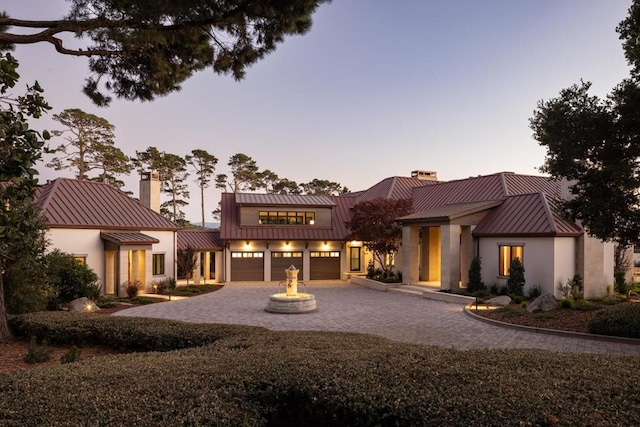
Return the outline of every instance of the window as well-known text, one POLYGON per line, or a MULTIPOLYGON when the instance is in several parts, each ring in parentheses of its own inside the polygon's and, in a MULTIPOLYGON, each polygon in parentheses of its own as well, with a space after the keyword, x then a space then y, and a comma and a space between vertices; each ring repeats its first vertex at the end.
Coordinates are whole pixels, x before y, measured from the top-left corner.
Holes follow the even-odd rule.
POLYGON ((313 225, 315 222, 315 212, 288 211, 259 211, 259 224, 266 225, 278 224, 287 225, 313 225))
POLYGON ((514 258, 519 258, 523 264, 523 253, 524 245, 499 245, 499 276, 509 276, 509 270, 511 262, 514 258))
POLYGON ((263 258, 263 252, 232 252, 232 258, 263 258))
POLYGON ((350 247, 350 271, 360 271, 361 269, 361 247, 350 247))
POLYGON ((74 257, 75 261, 82 265, 86 265, 86 260, 87 256, 85 255, 74 255, 74 257))
POLYGON ((325 252, 313 251, 311 252, 310 253, 310 257, 313 258, 339 258, 340 256, 340 252, 335 252, 333 251, 329 252, 325 252))
POLYGON ((155 275, 164 275, 165 273, 165 254, 153 254, 152 259, 152 274, 155 275))

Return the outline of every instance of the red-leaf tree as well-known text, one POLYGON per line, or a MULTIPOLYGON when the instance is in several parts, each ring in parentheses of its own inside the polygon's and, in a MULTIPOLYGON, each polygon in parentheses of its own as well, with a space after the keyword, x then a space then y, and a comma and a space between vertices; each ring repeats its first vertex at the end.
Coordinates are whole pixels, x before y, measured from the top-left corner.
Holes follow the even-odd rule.
POLYGON ((382 198, 377 198, 372 200, 359 202, 353 207, 351 220, 347 222, 347 226, 350 230, 347 240, 360 240, 373 254, 375 259, 382 267, 386 276, 390 275, 394 266, 389 260, 393 260, 398 251, 402 236, 402 227, 394 221, 398 218, 409 214, 413 211, 411 199, 401 199, 397 200, 382 198))

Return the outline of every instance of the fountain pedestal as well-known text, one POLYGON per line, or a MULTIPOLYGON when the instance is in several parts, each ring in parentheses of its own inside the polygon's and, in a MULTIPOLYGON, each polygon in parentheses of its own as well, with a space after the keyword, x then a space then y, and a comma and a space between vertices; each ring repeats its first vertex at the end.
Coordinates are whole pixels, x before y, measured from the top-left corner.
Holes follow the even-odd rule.
POLYGON ((315 296, 311 294, 297 292, 298 281, 297 277, 299 270, 292 265, 285 270, 286 276, 286 293, 280 293, 269 295, 269 302, 264 310, 271 313, 290 314, 297 314, 313 312, 317 310, 317 306, 315 296))

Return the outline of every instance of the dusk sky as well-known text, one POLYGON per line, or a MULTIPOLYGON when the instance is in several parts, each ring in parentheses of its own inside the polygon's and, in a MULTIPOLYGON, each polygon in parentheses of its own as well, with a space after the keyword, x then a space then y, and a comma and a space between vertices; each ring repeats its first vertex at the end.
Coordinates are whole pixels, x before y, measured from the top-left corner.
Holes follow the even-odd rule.
MULTIPOLYGON (((219 158, 217 173, 228 173, 227 159, 240 151, 255 159, 259 167, 300 183, 316 178, 336 181, 354 191, 366 189, 387 176, 407 176, 414 169, 435 170, 442 181, 504 171, 538 175, 546 153, 532 138, 528 122, 538 101, 558 96, 560 90, 583 80, 593 82, 592 93, 603 96, 630 73, 615 28, 626 16, 632 0, 336 0, 318 9, 311 30, 307 35, 287 38, 275 52, 249 69, 243 82, 205 70, 185 82, 181 91, 149 103, 116 100, 107 108, 96 108, 80 90, 88 73, 87 60, 58 54, 50 44, 18 46, 13 55, 20 61, 21 86, 38 79, 52 108, 47 118, 31 123, 37 129, 61 129, 50 117, 66 108, 78 108, 108 119, 116 128, 116 145, 130 156, 149 147, 184 156, 194 149, 205 149, 219 158)), ((16 19, 57 19, 66 14, 69 5, 63 0, 3 0, 0 8, 16 19)), ((185 211, 189 220, 199 222, 200 195, 194 183, 189 207, 185 211)), ((50 170, 40 164, 40 181, 61 176, 73 177, 72 172, 50 170)), ((221 193, 212 186, 207 192, 206 213, 216 208, 221 193)), ((127 189, 138 195, 138 176, 134 174, 125 179, 127 189)))

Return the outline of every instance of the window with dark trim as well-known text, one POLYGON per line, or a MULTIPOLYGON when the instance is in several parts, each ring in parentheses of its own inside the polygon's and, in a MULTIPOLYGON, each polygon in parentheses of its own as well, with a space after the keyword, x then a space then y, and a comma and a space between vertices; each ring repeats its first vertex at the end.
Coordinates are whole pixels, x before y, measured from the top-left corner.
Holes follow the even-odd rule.
POLYGON ((499 245, 499 276, 509 276, 509 272, 511 261, 515 258, 519 258, 524 265, 523 256, 524 246, 520 245, 499 245))
POLYGON ((259 211, 259 224, 264 225, 276 224, 279 225, 314 225, 315 221, 315 212, 297 211, 259 211))
POLYGON ((155 275, 164 275, 165 273, 165 254, 153 254, 152 259, 152 274, 155 275))

